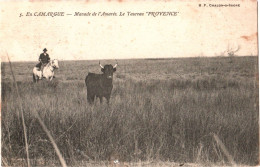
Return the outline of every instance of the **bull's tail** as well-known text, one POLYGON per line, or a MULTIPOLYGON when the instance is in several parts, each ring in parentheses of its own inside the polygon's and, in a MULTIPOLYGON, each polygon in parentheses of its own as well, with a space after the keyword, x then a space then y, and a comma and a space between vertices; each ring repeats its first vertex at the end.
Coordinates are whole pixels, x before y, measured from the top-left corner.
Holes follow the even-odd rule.
POLYGON ((33 80, 34 84, 36 82, 36 78, 34 73, 33 75, 33 80))

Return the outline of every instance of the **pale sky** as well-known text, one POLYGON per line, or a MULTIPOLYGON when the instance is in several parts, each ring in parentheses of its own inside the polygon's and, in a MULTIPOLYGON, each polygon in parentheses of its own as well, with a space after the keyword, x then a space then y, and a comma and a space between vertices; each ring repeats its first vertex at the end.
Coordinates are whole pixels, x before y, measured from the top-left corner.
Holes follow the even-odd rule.
POLYGON ((43 48, 47 48, 51 58, 62 60, 103 59, 144 58, 194 57, 195 56, 213 56, 220 55, 223 51, 227 50, 228 44, 232 49, 236 49, 239 45, 241 48, 235 55, 257 55, 257 2, 248 0, 220 1, 191 1, 187 0, 179 1, 125 1, 116 1, 97 2, 91 1, 72 1, 68 2, 60 1, 52 1, 46 2, 36 1, 32 2, 26 1, 8 1, 0 2, 0 48, 1 60, 6 62, 6 51, 13 61, 38 61, 39 54, 42 53, 43 48), (86 13, 101 12, 126 12, 125 16, 73 16, 76 12, 86 13), (38 16, 25 16, 28 11, 34 15, 35 12, 65 12, 65 16, 61 17, 38 16), (146 12, 180 12, 175 16, 156 16, 158 17, 147 16, 146 12), (240 7, 209 7, 209 4, 240 4, 240 7), (145 16, 127 16, 127 12, 138 13, 145 13, 145 16), (207 7, 199 7, 199 3, 203 5, 207 3, 207 7), (21 12, 24 16, 19 18, 21 12))

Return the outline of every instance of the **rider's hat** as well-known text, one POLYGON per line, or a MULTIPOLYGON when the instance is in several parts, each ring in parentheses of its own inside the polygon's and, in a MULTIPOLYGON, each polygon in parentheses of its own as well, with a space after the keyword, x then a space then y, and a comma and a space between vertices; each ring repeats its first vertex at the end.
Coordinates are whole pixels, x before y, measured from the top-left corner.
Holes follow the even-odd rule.
POLYGON ((46 47, 45 49, 44 47, 43 51, 47 51, 46 47))

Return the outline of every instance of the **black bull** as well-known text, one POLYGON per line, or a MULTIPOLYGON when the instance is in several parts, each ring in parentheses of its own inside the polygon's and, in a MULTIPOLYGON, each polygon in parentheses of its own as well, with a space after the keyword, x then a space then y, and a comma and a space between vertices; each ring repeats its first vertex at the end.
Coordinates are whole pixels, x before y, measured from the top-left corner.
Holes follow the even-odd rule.
POLYGON ((113 87, 113 74, 116 70, 117 63, 114 67, 110 64, 111 65, 106 65, 103 67, 100 63, 101 71, 104 73, 102 74, 88 73, 88 75, 86 77, 85 81, 87 89, 87 101, 91 104, 93 104, 95 97, 99 98, 100 99, 100 103, 102 103, 103 99, 103 97, 105 97, 107 101, 108 104, 110 99, 112 89, 113 87))

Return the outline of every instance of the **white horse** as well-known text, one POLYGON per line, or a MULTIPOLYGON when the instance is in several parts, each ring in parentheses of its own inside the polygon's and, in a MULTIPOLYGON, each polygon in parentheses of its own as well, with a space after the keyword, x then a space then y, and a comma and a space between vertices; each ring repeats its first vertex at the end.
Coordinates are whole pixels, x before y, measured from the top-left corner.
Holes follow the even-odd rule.
POLYGON ((37 82, 43 78, 45 78, 50 81, 53 79, 54 75, 54 70, 59 68, 58 61, 59 60, 53 59, 55 60, 51 60, 44 68, 43 66, 43 70, 42 72, 39 68, 35 67, 33 69, 33 81, 36 82, 37 82))

